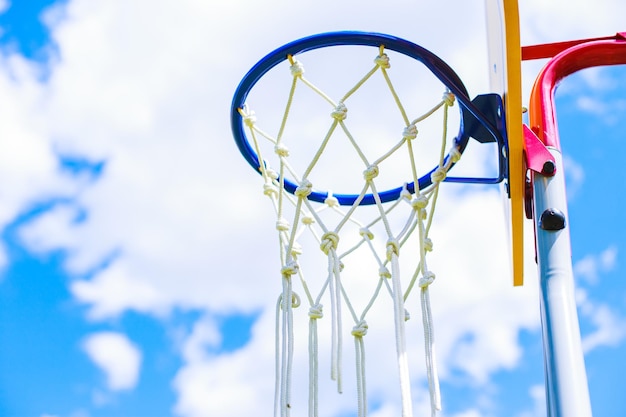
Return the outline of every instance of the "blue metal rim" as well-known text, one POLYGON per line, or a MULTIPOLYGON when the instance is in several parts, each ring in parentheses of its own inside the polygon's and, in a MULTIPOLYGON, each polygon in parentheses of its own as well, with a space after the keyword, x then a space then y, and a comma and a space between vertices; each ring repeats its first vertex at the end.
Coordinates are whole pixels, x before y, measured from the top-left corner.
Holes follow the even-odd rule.
MULTIPOLYGON (((249 70, 237 87, 231 106, 231 128, 237 145, 241 153, 254 170, 260 173, 258 156, 248 140, 245 130, 243 120, 239 110, 244 107, 248 94, 257 82, 270 70, 287 59, 289 55, 294 56, 299 53, 327 47, 347 45, 380 47, 397 52, 417 60, 429 69, 455 96, 460 105, 461 112, 468 112, 482 124, 498 143, 501 151, 504 145, 501 132, 489 122, 479 109, 474 106, 468 96, 468 92, 458 75, 442 60, 434 54, 422 47, 404 39, 385 34, 366 32, 345 31, 324 33, 303 38, 289 43, 268 54, 249 70)), ((468 183, 477 183, 492 184, 500 182, 504 178, 506 163, 501 157, 498 176, 492 178, 448 177, 445 181, 468 183)), ((385 202, 398 200, 404 184, 399 187, 379 192, 380 201, 385 202)), ((462 153, 466 147, 470 137, 463 129, 463 121, 454 142, 462 153)), ((352 205, 360 195, 354 194, 338 194, 332 193, 341 205, 352 205)), ((430 176, 438 167, 434 167, 431 171, 419 178, 418 189, 423 189, 432 184, 430 176)), ((328 192, 314 190, 307 199, 323 203, 328 196, 328 192)), ((284 177, 285 189, 293 194, 299 185, 284 177)), ((372 194, 366 194, 359 204, 366 205, 375 204, 375 199, 372 194)), ((411 182, 406 185, 409 192, 415 193, 415 184, 411 182)), ((450 158, 447 154, 446 161, 450 158)))

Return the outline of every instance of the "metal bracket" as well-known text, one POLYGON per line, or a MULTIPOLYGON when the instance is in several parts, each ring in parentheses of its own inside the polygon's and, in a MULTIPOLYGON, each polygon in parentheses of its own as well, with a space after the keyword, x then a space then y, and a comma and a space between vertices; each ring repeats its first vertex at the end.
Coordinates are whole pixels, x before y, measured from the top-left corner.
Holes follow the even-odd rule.
POLYGON ((524 143, 525 150, 526 166, 528 170, 547 176, 554 176, 556 172, 555 158, 539 138, 535 132, 526 125, 523 125, 524 143))
POLYGON ((533 189, 532 185, 534 174, 537 173, 547 176, 554 176, 556 172, 555 158, 539 138, 536 133, 526 125, 523 125, 524 147, 524 159, 525 181, 524 200, 525 214, 527 219, 532 219, 534 215, 533 211, 533 189))
MULTIPOLYGON (((502 98, 497 94, 491 93, 476 96, 471 102, 483 115, 499 132, 503 132, 505 123, 503 113, 503 103, 502 98)), ((469 111, 464 110, 462 115, 463 119, 463 125, 466 132, 474 139, 481 143, 497 142, 497 139, 491 131, 473 114, 469 111)))

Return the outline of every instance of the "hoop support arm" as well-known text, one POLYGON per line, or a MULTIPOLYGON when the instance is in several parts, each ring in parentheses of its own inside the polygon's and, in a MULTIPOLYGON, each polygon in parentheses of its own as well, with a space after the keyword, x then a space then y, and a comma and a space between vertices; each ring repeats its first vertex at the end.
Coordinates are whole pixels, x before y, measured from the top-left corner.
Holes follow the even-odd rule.
POLYGON ((561 149, 557 130, 556 115, 554 104, 554 94, 556 87, 561 80, 571 74, 585 68, 601 66, 626 64, 626 38, 621 37, 613 40, 601 40, 576 45, 556 55, 543 69, 534 84, 530 99, 529 114, 531 128, 546 146, 561 149))
POLYGON ((596 40, 584 43, 577 43, 557 54, 543 69, 534 84, 529 104, 530 136, 536 134, 538 139, 554 158, 555 172, 550 175, 532 170, 532 188, 536 245, 540 284, 540 300, 546 381, 547 415, 551 417, 591 417, 592 413, 575 299, 575 290, 565 188, 565 177, 563 171, 563 162, 557 128, 554 95, 558 83, 564 78, 581 69, 597 66, 626 64, 626 38, 620 36, 610 40, 596 40))
POLYGON ((522 57, 522 61, 551 58, 563 51, 577 45, 590 42, 597 41, 626 40, 626 32, 618 32, 617 34, 612 36, 592 38, 568 41, 534 45, 525 46, 521 48, 522 57))

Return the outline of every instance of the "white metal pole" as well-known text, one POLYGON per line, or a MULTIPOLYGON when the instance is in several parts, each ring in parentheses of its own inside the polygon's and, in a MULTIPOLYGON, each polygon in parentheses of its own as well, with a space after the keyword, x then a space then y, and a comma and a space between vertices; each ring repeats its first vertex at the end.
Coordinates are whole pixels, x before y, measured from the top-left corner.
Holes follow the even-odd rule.
POLYGON ((538 173, 534 173, 534 199, 537 257, 539 271, 541 311, 546 377, 546 390, 548 417, 588 417, 592 415, 575 298, 575 289, 573 273, 564 173, 561 152, 553 148, 549 148, 555 159, 555 176, 545 176, 538 173))

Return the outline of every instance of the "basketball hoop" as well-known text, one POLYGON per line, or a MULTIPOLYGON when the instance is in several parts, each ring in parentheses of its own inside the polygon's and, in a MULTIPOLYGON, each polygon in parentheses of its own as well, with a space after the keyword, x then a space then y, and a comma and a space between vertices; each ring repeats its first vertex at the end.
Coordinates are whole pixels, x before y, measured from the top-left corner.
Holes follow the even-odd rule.
POLYGON ((324 316, 323 304, 330 304, 331 378, 336 381, 338 391, 342 392, 342 352, 345 318, 351 319, 355 349, 358 416, 367 415, 364 337, 372 330, 367 321, 369 312, 386 296, 393 306, 389 323, 395 330, 395 346, 403 416, 412 416, 412 396, 406 345, 407 299, 412 292, 419 291, 424 334, 426 365, 433 416, 440 405, 429 289, 436 276, 428 267, 427 258, 433 247, 431 229, 441 183, 448 182, 495 184, 508 177, 505 119, 501 97, 492 93, 471 99, 461 80, 446 63, 426 49, 402 39, 382 34, 354 32, 337 32, 312 36, 283 45, 258 62, 241 81, 232 102, 231 123, 235 140, 244 158, 263 178, 263 192, 272 201, 279 240, 281 288, 277 303, 277 349, 275 415, 287 417, 294 408, 291 391, 295 327, 294 310, 308 302, 309 374, 309 416, 318 416, 318 323, 324 316), (452 177, 449 173, 466 150, 471 139, 495 146, 498 157, 492 175, 452 177), (441 86, 438 94, 425 110, 415 103, 416 89, 400 87, 394 75, 396 61, 421 66, 410 74, 427 76, 426 87, 441 86), (309 65, 316 62, 320 55, 306 55, 320 50, 348 51, 347 47, 368 53, 349 60, 349 68, 329 74, 328 87, 339 92, 327 93, 318 74, 338 63, 331 58, 309 74, 309 65), (260 87, 272 102, 266 106, 275 108, 281 88, 287 84, 284 108, 272 123, 252 90, 260 87), (369 85, 378 82, 374 101, 366 99, 369 85), (448 111, 457 103, 459 111, 456 116, 457 130, 450 126, 454 115, 448 111), (348 73, 352 82, 337 89, 338 80, 348 73), (334 194, 348 177, 351 190, 334 194), (305 110, 298 108, 298 100, 306 96, 305 110), (309 272, 321 263, 323 272, 309 272), (270 79, 269 86, 258 87, 265 79, 270 79), (379 105, 384 96, 390 105, 379 105), (295 119, 302 126, 290 128, 295 119), (429 133, 433 125, 439 133, 429 133), (430 162, 419 159, 431 155, 430 162), (361 267, 370 264, 369 273, 361 267))

